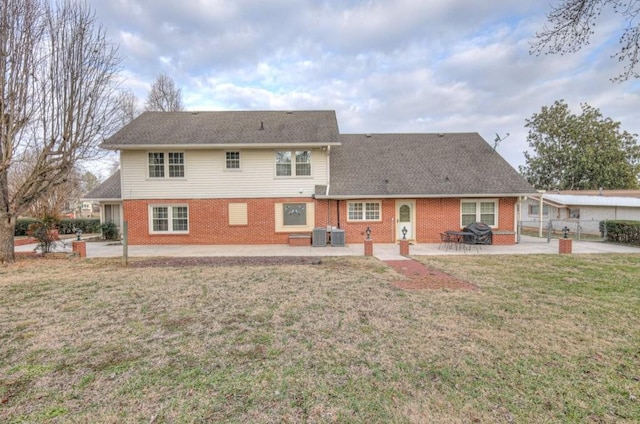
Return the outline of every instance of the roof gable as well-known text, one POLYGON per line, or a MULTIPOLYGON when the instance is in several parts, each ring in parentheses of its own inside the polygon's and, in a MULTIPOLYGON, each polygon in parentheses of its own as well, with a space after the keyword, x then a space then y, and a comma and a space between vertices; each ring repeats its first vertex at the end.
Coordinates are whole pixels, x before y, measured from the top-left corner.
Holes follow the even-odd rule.
POLYGON ((247 145, 251 146, 302 145, 312 144, 327 145, 338 143, 338 129, 335 111, 208 111, 206 112, 145 112, 117 132, 103 143, 101 147, 109 149, 146 148, 150 146, 184 146, 247 145))
POLYGON ((355 134, 340 136, 341 145, 331 149, 331 181, 329 197, 349 197, 366 196, 393 197, 416 196, 420 197, 494 195, 535 194, 536 190, 520 175, 490 146, 476 133, 449 133, 445 134, 355 134))

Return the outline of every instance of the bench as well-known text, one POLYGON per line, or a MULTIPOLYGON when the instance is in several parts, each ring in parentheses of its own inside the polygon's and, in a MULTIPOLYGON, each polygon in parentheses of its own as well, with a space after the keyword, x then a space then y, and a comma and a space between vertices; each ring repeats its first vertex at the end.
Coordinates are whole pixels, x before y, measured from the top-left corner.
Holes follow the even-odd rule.
POLYGON ((311 244, 311 234, 309 233, 304 233, 302 234, 290 234, 289 237, 289 245, 292 246, 310 246, 311 244))

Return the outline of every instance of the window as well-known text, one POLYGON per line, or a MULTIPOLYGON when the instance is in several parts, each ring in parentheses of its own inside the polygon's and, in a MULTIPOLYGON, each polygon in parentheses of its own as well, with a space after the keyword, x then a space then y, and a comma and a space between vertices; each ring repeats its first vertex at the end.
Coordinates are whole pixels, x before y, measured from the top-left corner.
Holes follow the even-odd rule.
POLYGON ((188 233, 189 229, 188 208, 187 206, 179 205, 164 205, 160 206, 150 206, 150 222, 150 233, 188 233))
POLYGON ((349 202, 348 205, 348 220, 351 221, 377 221, 381 220, 380 206, 380 202, 349 202))
POLYGON ((274 203, 275 217, 275 229, 276 233, 312 232, 316 222, 315 215, 315 206, 313 202, 304 203, 300 202, 298 203, 274 203))
MULTIPOLYGON (((539 215, 539 205, 529 205, 529 215, 539 215)), ((548 216, 549 214, 549 206, 547 205, 543 205, 543 216, 548 216)))
POLYGON ((164 153, 149 153, 149 178, 164 178, 164 153))
POLYGON ((288 204, 283 204, 283 226, 298 225, 306 225, 306 214, 307 216, 306 207, 306 203, 292 203, 288 204))
POLYGON ((171 178, 185 178, 185 167, 184 152, 148 152, 149 178, 163 178, 167 175, 171 178))
POLYGON ((311 151, 279 151, 275 153, 276 159, 276 176, 311 176, 311 151))
POLYGON ((296 153, 296 176, 311 176, 311 151, 301 151, 296 153))
POLYGON ((169 177, 174 178, 184 178, 184 153, 169 153, 169 177))
POLYGON ((569 211, 569 219, 580 219, 580 208, 570 208, 569 211))
POLYGON ((481 222, 489 226, 496 227, 498 222, 497 217, 497 201, 493 200, 489 201, 488 200, 468 201, 466 200, 461 202, 461 226, 464 227, 475 222, 481 222))
POLYGON ((238 151, 230 151, 225 153, 226 157, 226 169, 229 170, 236 170, 240 169, 240 152, 238 151))

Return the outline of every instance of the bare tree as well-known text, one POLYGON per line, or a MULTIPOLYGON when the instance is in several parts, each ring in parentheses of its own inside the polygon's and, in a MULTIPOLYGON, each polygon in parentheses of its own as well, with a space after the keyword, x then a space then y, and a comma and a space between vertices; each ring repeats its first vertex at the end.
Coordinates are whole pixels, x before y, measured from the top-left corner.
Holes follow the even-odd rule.
POLYGON ((127 124, 137 117, 140 113, 140 109, 138 107, 138 101, 134 93, 130 90, 123 90, 118 94, 117 99, 118 106, 120 113, 120 123, 122 127, 127 124))
POLYGON ((53 218, 59 219, 62 211, 69 212, 75 212, 78 207, 79 200, 82 194, 81 188, 82 184, 80 175, 77 170, 73 170, 70 174, 65 183, 51 188, 30 205, 25 214, 29 216, 42 219, 53 218))
POLYGON ((145 111, 181 111, 185 109, 182 101, 182 96, 181 89, 177 88, 173 80, 165 73, 160 73, 152 85, 147 99, 145 103, 145 111))
POLYGON ((625 64, 623 73, 612 80, 617 81, 623 81, 633 77, 640 77, 636 69, 640 60, 640 22, 638 18, 640 14, 640 0, 562 0, 558 6, 554 6, 547 16, 547 22, 542 31, 537 33, 530 52, 538 55, 543 53, 558 54, 573 53, 588 45, 593 34, 596 23, 606 9, 610 9, 625 22, 621 23, 622 33, 619 40, 620 48, 612 57, 625 64))
POLYGON ((71 0, 63 0, 55 6, 45 0, 2 0, 0 38, 0 80, 1 84, 0 115, 3 119, 0 140, 2 155, 0 159, 0 261, 10 262, 14 260, 13 236, 17 217, 45 194, 69 181, 76 163, 95 157, 99 144, 118 124, 116 78, 120 62, 116 47, 106 37, 104 29, 96 23, 93 11, 84 3, 71 0), (9 180, 17 174, 11 172, 11 168, 29 159, 28 171, 18 180, 9 180))

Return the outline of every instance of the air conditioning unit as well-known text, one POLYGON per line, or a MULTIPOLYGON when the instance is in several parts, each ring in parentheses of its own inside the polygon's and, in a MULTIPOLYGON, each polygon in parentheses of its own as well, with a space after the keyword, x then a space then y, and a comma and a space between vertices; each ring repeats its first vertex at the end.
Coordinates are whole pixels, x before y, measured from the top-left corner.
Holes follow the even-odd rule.
POLYGON ((312 245, 315 247, 326 247, 327 243, 327 232, 325 227, 319 227, 313 229, 312 245))
POLYGON ((331 245, 335 247, 341 247, 345 246, 345 234, 344 230, 338 229, 333 229, 331 233, 331 245))

